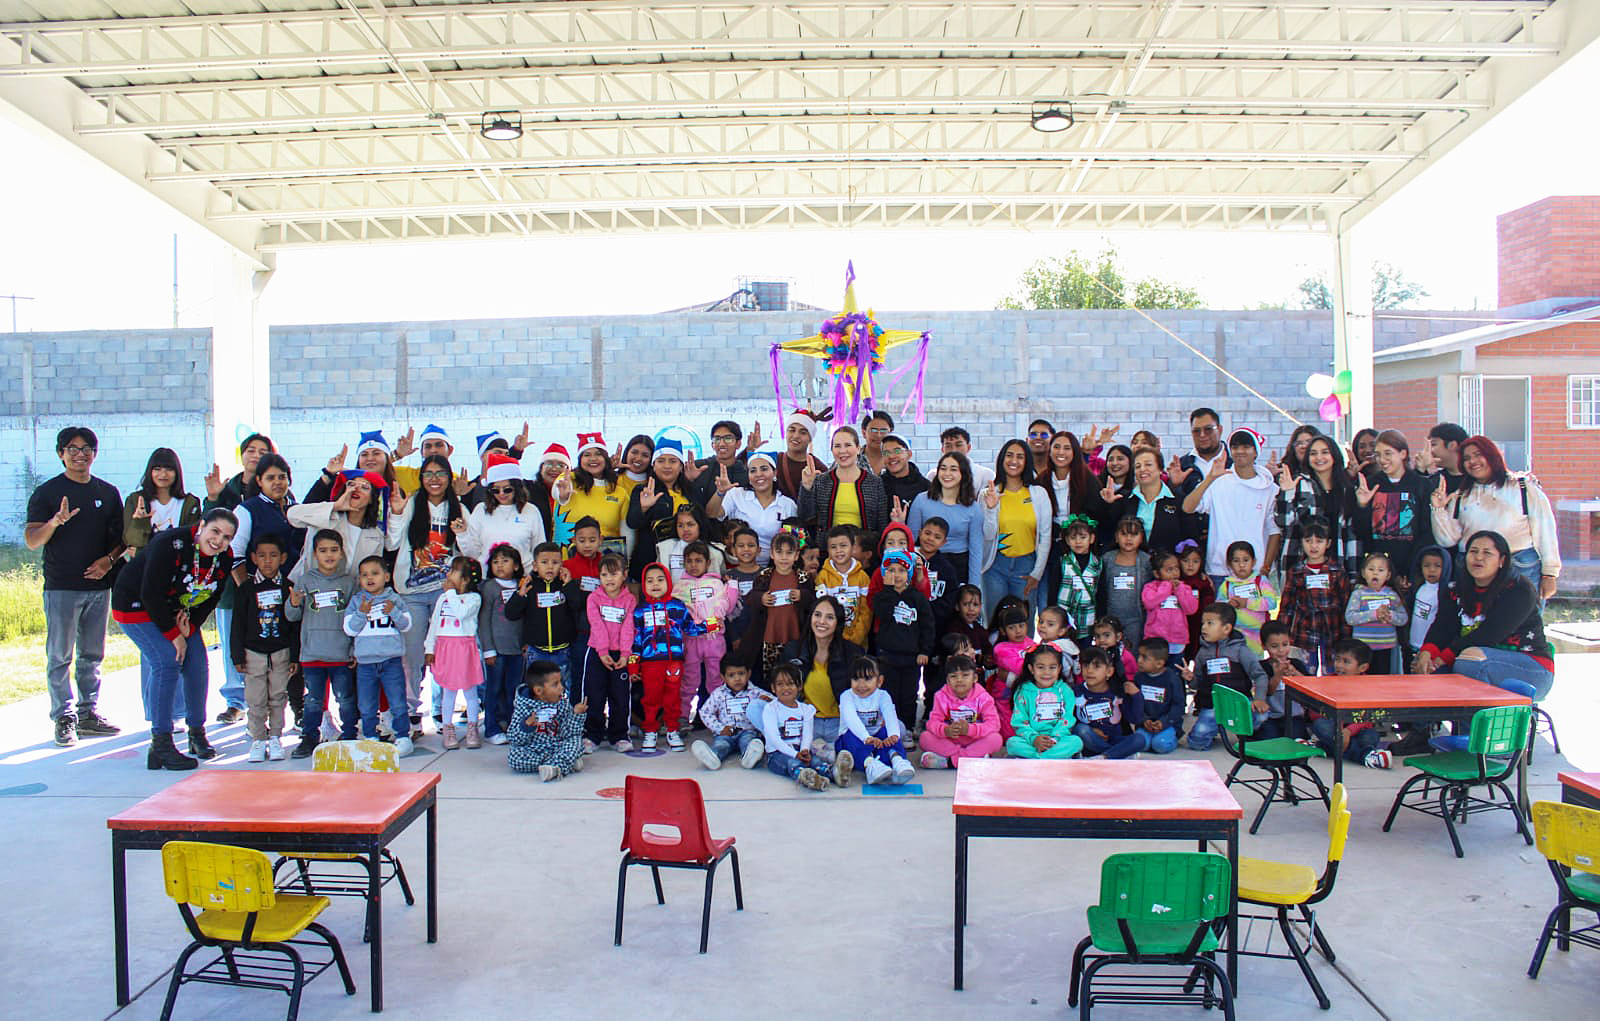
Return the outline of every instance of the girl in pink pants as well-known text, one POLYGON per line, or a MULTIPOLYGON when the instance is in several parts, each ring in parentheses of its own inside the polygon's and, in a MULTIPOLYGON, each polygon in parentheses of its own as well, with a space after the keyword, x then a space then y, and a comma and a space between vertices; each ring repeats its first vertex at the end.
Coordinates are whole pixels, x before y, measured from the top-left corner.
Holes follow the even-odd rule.
POLYGON ((674 596, 686 605, 695 621, 707 627, 705 633, 685 639, 684 669, 680 692, 681 702, 680 722, 685 730, 693 728, 692 702, 700 687, 703 674, 707 696, 722 684, 721 661, 726 651, 723 627, 727 617, 740 606, 738 588, 725 582, 710 570, 711 556, 708 544, 695 539, 685 546, 683 556, 683 574, 675 578, 674 596))
POLYGON ((977 684, 977 669, 972 657, 956 654, 947 661, 945 685, 936 693, 926 727, 920 739, 921 763, 924 768, 953 768, 961 758, 982 758, 993 754, 1002 747, 999 712, 991 695, 977 684))

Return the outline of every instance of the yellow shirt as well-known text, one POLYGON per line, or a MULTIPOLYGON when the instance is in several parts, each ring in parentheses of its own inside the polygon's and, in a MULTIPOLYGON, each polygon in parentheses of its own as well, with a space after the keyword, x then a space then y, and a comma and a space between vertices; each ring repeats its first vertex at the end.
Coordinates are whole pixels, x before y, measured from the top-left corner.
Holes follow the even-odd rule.
POLYGON ((859 497, 855 484, 839 482, 835 484, 832 521, 833 525, 847 524, 859 527, 863 525, 863 521, 859 497))
POLYGON ((1036 548, 1037 521, 1031 493, 1027 487, 1015 490, 1005 490, 1001 492, 998 510, 998 531, 999 553, 1009 557, 1021 557, 1033 554, 1036 548))
POLYGON ((402 465, 392 465, 395 476, 396 484, 404 494, 414 494, 420 491, 420 469, 402 465))
POLYGON ((620 486, 609 490, 598 482, 586 493, 574 486, 571 497, 566 504, 555 506, 554 522, 556 534, 552 540, 565 545, 570 544, 575 523, 585 517, 594 517, 600 528, 602 539, 621 540, 621 530, 627 507, 627 498, 620 490, 620 486))
POLYGON ((817 717, 828 718, 835 718, 839 716, 839 707, 837 698, 832 689, 830 677, 825 665, 813 662, 810 671, 806 676, 803 692, 808 703, 815 707, 817 717))

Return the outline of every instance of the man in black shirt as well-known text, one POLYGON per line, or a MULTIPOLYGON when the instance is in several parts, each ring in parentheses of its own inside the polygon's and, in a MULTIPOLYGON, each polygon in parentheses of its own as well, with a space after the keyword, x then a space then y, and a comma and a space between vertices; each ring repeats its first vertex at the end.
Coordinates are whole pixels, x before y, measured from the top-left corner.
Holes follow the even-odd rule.
POLYGON ((28 549, 43 549, 44 604, 47 626, 47 676, 57 745, 73 745, 79 736, 110 736, 120 730, 99 716, 95 708, 100 685, 99 668, 104 655, 112 571, 125 547, 122 536, 122 498, 115 487, 89 473, 97 452, 97 437, 88 427, 72 426, 59 431, 56 449, 65 470, 33 491, 28 502, 24 539, 28 549), (68 676, 76 654, 76 704, 68 676))

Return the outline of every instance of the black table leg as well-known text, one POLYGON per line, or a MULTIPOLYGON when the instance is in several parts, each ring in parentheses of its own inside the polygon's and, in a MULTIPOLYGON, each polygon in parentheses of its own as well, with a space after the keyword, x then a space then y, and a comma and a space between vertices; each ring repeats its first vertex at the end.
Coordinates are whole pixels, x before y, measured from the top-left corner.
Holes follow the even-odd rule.
POLYGON ((1227 974, 1235 995, 1238 996, 1238 948, 1239 938, 1238 891, 1239 845, 1239 823, 1235 821, 1229 824, 1227 834, 1227 854, 1230 865, 1230 911, 1228 919, 1228 945, 1226 959, 1227 974))
POLYGON ((125 849, 114 835, 113 840, 113 859, 112 863, 116 1000, 119 1007, 130 1003, 129 975, 129 954, 127 924, 125 849))
POLYGON ((427 862, 426 866, 427 908, 427 942, 432 943, 437 942, 437 800, 436 793, 429 805, 426 816, 426 824, 427 862))
POLYGON ((1332 714, 1334 722, 1334 741, 1335 753, 1333 757, 1333 784, 1342 783, 1344 758, 1341 737, 1349 723, 1346 715, 1338 710, 1333 710, 1332 714))
POLYGON ((369 949, 370 957, 371 1011, 378 1014, 383 1008, 383 994, 382 927, 383 917, 381 902, 381 850, 376 841, 367 849, 366 860, 369 875, 368 910, 370 938, 369 949))
POLYGON ((954 911, 954 989, 963 990, 964 928, 966 924, 967 902, 967 868, 968 838, 959 816, 956 825, 954 911))

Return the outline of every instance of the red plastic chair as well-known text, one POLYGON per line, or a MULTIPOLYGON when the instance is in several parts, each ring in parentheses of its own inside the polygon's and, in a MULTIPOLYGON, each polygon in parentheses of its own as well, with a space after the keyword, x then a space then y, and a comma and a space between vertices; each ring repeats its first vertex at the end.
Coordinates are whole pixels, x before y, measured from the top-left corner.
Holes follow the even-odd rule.
POLYGON ((614 946, 621 946, 627 872, 630 865, 650 866, 658 904, 665 904, 659 868, 701 869, 706 875, 699 953, 706 954, 715 870, 724 857, 731 857, 737 911, 743 909, 742 886, 735 838, 712 839, 709 832, 701 789, 694 779, 653 779, 630 775, 625 778, 625 830, 621 845, 623 856, 619 870, 614 946), (662 835, 662 828, 675 829, 675 835, 662 835))

